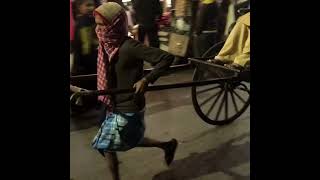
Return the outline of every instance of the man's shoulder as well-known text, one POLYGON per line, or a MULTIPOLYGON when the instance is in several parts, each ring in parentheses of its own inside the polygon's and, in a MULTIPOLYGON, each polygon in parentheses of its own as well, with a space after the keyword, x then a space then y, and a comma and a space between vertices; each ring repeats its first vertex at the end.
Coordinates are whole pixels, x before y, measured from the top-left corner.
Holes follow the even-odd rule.
POLYGON ((139 45, 140 45, 142 44, 138 41, 129 37, 127 37, 124 41, 122 45, 122 47, 135 47, 139 45))
POLYGON ((134 44, 139 43, 140 43, 140 42, 130 37, 127 37, 125 41, 127 43, 136 43, 134 44))
POLYGON ((122 52, 120 53, 124 53, 128 54, 133 53, 135 52, 137 47, 140 47, 138 46, 142 44, 138 41, 129 37, 127 37, 122 44, 119 50, 120 51, 122 52))

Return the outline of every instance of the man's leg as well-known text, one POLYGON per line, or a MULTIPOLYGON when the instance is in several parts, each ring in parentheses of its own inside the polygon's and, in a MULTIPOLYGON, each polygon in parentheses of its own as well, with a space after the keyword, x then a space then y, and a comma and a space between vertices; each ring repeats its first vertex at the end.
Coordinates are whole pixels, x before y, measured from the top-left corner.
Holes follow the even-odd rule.
POLYGON ((140 25, 139 24, 138 31, 138 41, 141 41, 139 42, 144 43, 145 38, 145 34, 146 34, 144 26, 140 25))
POLYGON ((199 36, 193 35, 192 44, 193 56, 196 57, 201 57, 202 53, 201 55, 200 47, 201 49, 199 41, 199 36))
POLYGON ((120 180, 119 172, 119 168, 117 154, 114 152, 106 152, 105 154, 104 152, 105 158, 106 160, 110 171, 112 176, 113 180, 120 180))
POLYGON ((138 147, 156 147, 161 149, 164 150, 165 156, 165 160, 167 165, 170 165, 174 158, 175 153, 178 143, 176 139, 173 139, 169 141, 165 142, 160 141, 148 138, 144 138, 140 144, 139 143, 138 147))
POLYGON ((142 147, 157 147, 161 149, 164 149, 166 146, 170 141, 168 142, 164 142, 160 141, 145 137, 146 138, 143 138, 142 142, 137 146, 142 147))
POLYGON ((145 30, 148 32, 146 32, 148 36, 150 46, 152 47, 159 48, 160 46, 160 44, 158 34, 158 29, 157 25, 155 25, 152 27, 145 30))

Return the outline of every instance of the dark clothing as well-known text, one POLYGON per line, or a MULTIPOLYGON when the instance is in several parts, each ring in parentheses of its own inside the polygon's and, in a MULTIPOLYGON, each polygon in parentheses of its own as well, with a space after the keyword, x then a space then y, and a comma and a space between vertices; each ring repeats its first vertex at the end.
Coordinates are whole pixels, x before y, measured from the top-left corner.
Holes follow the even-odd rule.
POLYGON ((191 32, 194 32, 195 27, 196 23, 196 20, 198 8, 199 0, 191 0, 191 32))
POLYGON ((139 25, 138 33, 138 37, 139 41, 143 43, 145 39, 145 35, 147 35, 148 36, 149 44, 152 47, 159 48, 160 44, 160 42, 158 36, 158 27, 159 26, 155 25, 152 27, 146 27, 143 25, 139 25))
POLYGON ((134 8, 135 13, 135 17, 138 24, 142 24, 143 26, 147 28, 151 27, 152 29, 156 23, 156 17, 161 15, 162 13, 161 5, 160 4, 159 0, 132 0, 133 10, 134 8))
POLYGON ((218 31, 218 41, 220 41, 224 39, 225 39, 225 33, 224 35, 227 19, 228 11, 230 3, 231 3, 230 0, 222 0, 222 2, 220 4, 219 8, 218 23, 217 27, 218 31))
POLYGON ((96 8, 101 5, 101 0, 93 0, 96 8))
POLYGON ((217 36, 216 38, 216 33, 203 33, 198 36, 194 36, 193 41, 193 53, 195 57, 203 57, 204 53, 211 47, 216 43, 218 42, 216 42, 217 36))
POLYGON ((193 42, 193 55, 196 57, 200 57, 212 46, 218 41, 218 30, 217 32, 218 19, 219 11, 217 2, 214 2, 209 4, 205 4, 199 3, 197 16, 196 19, 196 23, 194 31, 193 42))
POLYGON ((162 9, 159 0, 132 0, 133 10, 134 8, 135 13, 135 17, 136 23, 140 25, 139 26, 138 33, 139 41, 143 43, 146 34, 148 35, 149 43, 150 46, 158 48, 160 44, 158 36, 158 26, 156 20, 156 18, 162 15, 162 9))
MULTIPOLYGON (((144 61, 148 62, 155 66, 155 69, 145 76, 148 82, 152 83, 157 80, 162 73, 167 70, 173 61, 174 60, 174 56, 168 53, 157 48, 149 47, 146 46, 137 41, 130 38, 127 38, 122 44, 118 52, 112 61, 108 71, 108 76, 110 77, 108 81, 108 87, 111 89, 117 88, 118 89, 128 89, 132 88, 134 84, 143 78, 144 72, 143 65, 144 67, 144 61)), ((142 110, 145 106, 145 98, 143 94, 125 93, 127 94, 119 94, 111 96, 111 102, 113 103, 115 110, 125 113, 130 112, 138 112, 142 110)))
POLYGON ((198 9, 198 13, 196 19, 196 24, 195 31, 198 35, 199 34, 203 31, 208 31, 215 30, 217 29, 217 25, 218 11, 218 5, 215 1, 214 3, 206 4, 201 4, 201 2, 198 9))

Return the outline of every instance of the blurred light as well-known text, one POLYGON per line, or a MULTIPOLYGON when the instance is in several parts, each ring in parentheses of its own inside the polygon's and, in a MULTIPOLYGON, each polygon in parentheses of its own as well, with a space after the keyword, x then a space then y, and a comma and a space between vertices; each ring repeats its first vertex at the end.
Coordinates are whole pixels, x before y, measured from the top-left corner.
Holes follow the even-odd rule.
POLYGON ((167 7, 171 8, 172 6, 172 1, 171 0, 167 0, 166 3, 167 3, 167 7))

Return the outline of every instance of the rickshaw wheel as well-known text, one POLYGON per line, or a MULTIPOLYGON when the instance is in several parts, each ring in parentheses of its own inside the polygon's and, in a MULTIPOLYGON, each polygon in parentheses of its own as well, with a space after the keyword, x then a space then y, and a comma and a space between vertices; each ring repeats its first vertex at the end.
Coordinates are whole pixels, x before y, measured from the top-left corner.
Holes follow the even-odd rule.
MULTIPOLYGON (((250 105, 250 83, 239 79, 235 80, 226 81, 222 83, 214 84, 203 86, 193 86, 191 90, 192 96, 192 100, 194 108, 196 112, 200 117, 204 121, 209 124, 216 125, 224 125, 228 124, 232 122, 242 115, 250 105), (224 114, 224 116, 220 115, 224 114)), ((194 71, 193 77, 193 81, 198 81, 226 77, 235 75, 234 73, 220 68, 210 67, 206 65, 198 64, 194 71)), ((214 46, 207 51, 202 57, 205 58, 210 57, 214 57, 217 52, 219 52, 222 47, 223 43, 220 43, 219 46, 214 46)))

